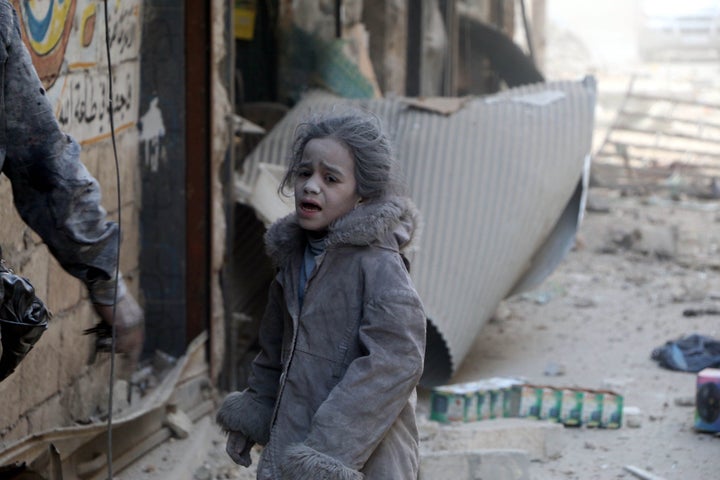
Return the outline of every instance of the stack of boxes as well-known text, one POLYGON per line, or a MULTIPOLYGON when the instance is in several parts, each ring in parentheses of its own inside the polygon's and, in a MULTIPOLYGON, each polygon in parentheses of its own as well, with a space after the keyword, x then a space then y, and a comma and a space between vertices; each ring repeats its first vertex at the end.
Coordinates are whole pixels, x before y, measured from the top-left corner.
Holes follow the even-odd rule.
POLYGON ((430 419, 444 423, 457 422, 468 422, 498 418, 527 418, 557 422, 569 427, 606 428, 619 428, 622 424, 623 396, 608 390, 592 390, 572 388, 562 388, 529 384, 517 379, 509 378, 492 378, 474 382, 437 387, 431 393, 431 408, 430 419))
POLYGON ((493 378, 480 381, 437 387, 431 393, 431 419, 444 423, 457 422, 467 422, 506 417, 510 416, 515 406, 510 403, 513 397, 509 394, 512 388, 521 384, 519 380, 508 378, 493 378))

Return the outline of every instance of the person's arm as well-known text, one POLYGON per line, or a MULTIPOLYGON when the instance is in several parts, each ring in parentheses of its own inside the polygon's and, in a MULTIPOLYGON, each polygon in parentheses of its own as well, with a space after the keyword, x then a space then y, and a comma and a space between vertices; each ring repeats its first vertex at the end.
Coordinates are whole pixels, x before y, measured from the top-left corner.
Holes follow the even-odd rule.
POLYGON ((384 274, 394 275, 394 278, 383 278, 381 282, 366 281, 388 288, 377 289, 365 305, 359 331, 359 340, 366 354, 352 361, 343 377, 316 412, 308 436, 303 444, 290 446, 282 467, 285 472, 308 474, 318 464, 328 464, 328 472, 340 470, 351 476, 361 469, 406 406, 421 376, 424 356, 426 318, 419 298, 406 275, 399 256, 393 269, 384 269, 384 274))
POLYGON ((225 431, 242 433, 253 442, 265 445, 269 440, 270 430, 282 369, 281 349, 284 329, 283 322, 285 309, 283 290, 277 281, 273 281, 270 287, 267 306, 259 330, 259 343, 261 350, 253 362, 247 389, 241 392, 233 392, 226 397, 216 416, 216 421, 225 431))
MULTIPOLYGON (((112 323, 112 308, 102 308, 115 304, 115 279, 119 230, 117 224, 107 221, 106 212, 101 205, 100 186, 80 161, 80 148, 76 141, 61 131, 43 87, 32 64, 28 51, 22 42, 17 14, 6 0, 0 1, 0 58, 4 58, 3 107, 2 129, 6 151, 3 171, 11 181, 15 206, 23 220, 38 233, 53 255, 67 272, 84 282, 97 312, 108 324, 112 323)), ((115 323, 118 328, 118 351, 131 351, 136 354, 142 342, 142 312, 133 298, 128 294, 121 276, 117 286, 118 305, 115 315, 115 323)))

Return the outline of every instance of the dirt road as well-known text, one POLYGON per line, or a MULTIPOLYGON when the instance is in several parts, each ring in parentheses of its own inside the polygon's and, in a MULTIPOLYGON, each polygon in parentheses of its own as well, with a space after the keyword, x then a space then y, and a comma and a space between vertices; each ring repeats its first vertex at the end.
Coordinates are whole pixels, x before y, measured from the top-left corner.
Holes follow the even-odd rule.
POLYGON ((607 213, 587 212, 577 247, 538 290, 506 301, 498 316, 482 330, 473 350, 454 380, 464 381, 493 376, 521 376, 534 383, 586 388, 611 388, 624 395, 625 405, 639 409, 640 427, 614 430, 565 429, 560 457, 532 465, 533 480, 634 478, 622 468, 631 464, 667 479, 715 479, 720 468, 720 438, 693 431, 695 375, 663 369, 649 357, 653 349, 681 336, 695 332, 720 338, 720 316, 683 317, 683 310, 720 305, 720 273, 717 253, 720 236, 720 205, 716 202, 674 202, 661 197, 620 197, 619 192, 594 189, 592 202, 608 208, 607 213), (545 371, 559 371, 561 375, 547 376, 545 371))

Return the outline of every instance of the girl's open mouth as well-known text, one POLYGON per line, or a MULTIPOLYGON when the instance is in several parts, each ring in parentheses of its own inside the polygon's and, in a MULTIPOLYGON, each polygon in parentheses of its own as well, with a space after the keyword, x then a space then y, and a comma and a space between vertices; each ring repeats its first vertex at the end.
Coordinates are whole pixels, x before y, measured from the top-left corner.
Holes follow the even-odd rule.
POLYGON ((313 212, 320 211, 321 207, 313 203, 307 202, 301 202, 300 207, 302 210, 307 211, 313 212))

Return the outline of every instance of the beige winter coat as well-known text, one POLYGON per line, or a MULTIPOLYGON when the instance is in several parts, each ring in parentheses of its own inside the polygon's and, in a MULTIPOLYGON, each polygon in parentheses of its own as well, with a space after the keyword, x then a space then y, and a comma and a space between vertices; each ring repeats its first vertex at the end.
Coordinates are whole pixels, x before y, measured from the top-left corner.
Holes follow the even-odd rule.
POLYGON ((416 479, 418 470, 418 437, 415 418, 415 388, 421 376, 425 346, 426 317, 400 252, 411 242, 417 219, 413 204, 405 198, 394 197, 381 202, 363 203, 333 224, 327 236, 325 252, 316 258, 316 265, 307 282, 302 310, 298 301, 299 272, 305 246, 305 236, 293 214, 277 222, 266 233, 267 251, 280 270, 270 288, 268 305, 260 330, 261 352, 254 361, 248 390, 229 395, 218 413, 218 422, 227 430, 242 432, 255 442, 265 445, 258 469, 258 479, 369 479, 416 479))

